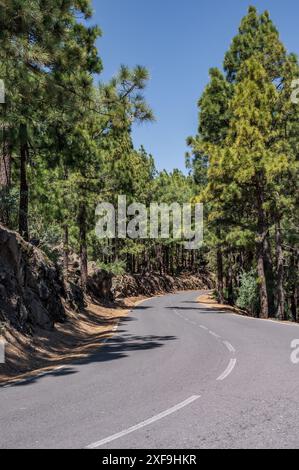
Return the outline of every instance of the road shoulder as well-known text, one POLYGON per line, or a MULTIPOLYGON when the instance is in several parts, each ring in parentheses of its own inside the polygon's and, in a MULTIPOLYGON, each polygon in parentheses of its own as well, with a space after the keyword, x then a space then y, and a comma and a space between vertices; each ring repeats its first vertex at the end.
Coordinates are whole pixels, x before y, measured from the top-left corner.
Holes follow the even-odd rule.
POLYGON ((49 373, 62 368, 68 364, 81 360, 95 353, 115 332, 120 321, 127 316, 129 311, 145 299, 144 297, 131 297, 107 306, 97 303, 89 302, 86 308, 80 312, 68 312, 68 321, 63 324, 57 324, 54 331, 37 330, 34 338, 17 332, 11 328, 6 331, 5 340, 6 345, 5 352, 6 363, 0 366, 0 386, 11 384, 21 380, 25 380, 49 373))
POLYGON ((197 298, 197 302, 202 305, 209 309, 218 311, 229 312, 233 315, 244 317, 248 319, 269 322, 271 322, 288 326, 298 326, 299 328, 299 324, 291 321, 282 321, 274 318, 262 319, 256 317, 250 316, 248 312, 242 310, 237 307, 219 303, 214 299, 212 291, 201 295, 197 298))

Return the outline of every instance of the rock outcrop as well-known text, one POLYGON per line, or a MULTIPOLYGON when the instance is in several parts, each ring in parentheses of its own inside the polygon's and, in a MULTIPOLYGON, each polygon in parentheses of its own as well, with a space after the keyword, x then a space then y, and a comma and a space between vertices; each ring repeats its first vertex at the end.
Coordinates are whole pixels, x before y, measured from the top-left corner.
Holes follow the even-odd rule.
POLYGON ((113 297, 114 298, 112 289, 113 285, 113 275, 105 270, 98 269, 94 269, 90 274, 88 279, 87 288, 88 294, 95 298, 98 298, 107 301, 113 301, 113 297))
POLYGON ((30 334, 37 327, 49 330, 53 327, 55 322, 65 322, 66 316, 62 300, 63 290, 63 283, 58 269, 41 251, 25 241, 15 232, 10 231, 0 224, 0 322, 8 323, 19 331, 30 334))
POLYGON ((168 275, 160 275, 152 273, 144 275, 139 274, 118 276, 113 279, 113 285, 112 290, 115 299, 142 295, 147 296, 182 290, 211 289, 214 287, 211 279, 208 273, 197 274, 190 275, 190 273, 183 273, 175 277, 168 275))

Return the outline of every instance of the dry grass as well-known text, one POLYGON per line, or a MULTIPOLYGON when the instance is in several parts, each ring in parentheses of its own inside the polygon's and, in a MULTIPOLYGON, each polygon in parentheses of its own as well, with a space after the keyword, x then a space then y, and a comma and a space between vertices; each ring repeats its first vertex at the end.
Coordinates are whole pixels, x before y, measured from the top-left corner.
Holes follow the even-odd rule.
POLYGON ((79 313, 68 312, 68 321, 63 324, 57 324, 54 331, 37 330, 35 336, 31 337, 20 334, 10 327, 5 331, 6 349, 6 360, 5 365, 0 365, 0 383, 28 378, 38 373, 50 371, 55 367, 88 357, 92 354, 102 345, 104 340, 113 335, 113 329, 122 318, 126 316, 129 310, 144 298, 139 297, 127 299, 118 303, 105 306, 100 304, 90 302, 85 310, 79 313))

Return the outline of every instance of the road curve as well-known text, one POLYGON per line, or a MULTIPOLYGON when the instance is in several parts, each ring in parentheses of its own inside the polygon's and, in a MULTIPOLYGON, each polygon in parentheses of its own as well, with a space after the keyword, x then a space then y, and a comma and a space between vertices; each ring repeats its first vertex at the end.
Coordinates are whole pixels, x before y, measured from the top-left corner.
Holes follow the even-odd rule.
POLYGON ((123 320, 114 336, 95 354, 82 362, 71 364, 60 370, 0 390, 0 448, 151 448, 299 448, 299 364, 293 364, 290 358, 292 341, 299 338, 299 326, 252 319, 213 310, 196 302, 199 292, 186 292, 151 299, 141 304, 123 320))

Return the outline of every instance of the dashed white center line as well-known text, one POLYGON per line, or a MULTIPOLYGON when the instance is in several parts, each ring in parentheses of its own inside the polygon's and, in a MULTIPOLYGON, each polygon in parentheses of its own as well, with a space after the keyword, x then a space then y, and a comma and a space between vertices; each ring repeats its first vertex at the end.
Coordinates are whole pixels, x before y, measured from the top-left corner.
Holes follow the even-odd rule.
MULTIPOLYGON (((221 336, 216 333, 205 326, 192 321, 188 318, 187 318, 182 315, 175 309, 174 308, 174 313, 185 321, 189 323, 190 324, 196 325, 203 330, 208 331, 209 334, 214 337, 221 340, 221 336)), ((222 381, 226 379, 232 372, 234 369, 236 365, 237 361, 235 358, 231 358, 228 366, 224 372, 217 378, 217 381, 222 381)), ((231 343, 227 341, 223 341, 223 343, 226 347, 230 353, 235 354, 236 352, 235 348, 233 347, 231 343)))
POLYGON ((223 343, 227 348, 230 352, 235 353, 236 351, 234 347, 227 341, 223 341, 223 343))
POLYGON ((237 360, 235 359, 230 359, 230 360, 229 364, 227 368, 217 379, 217 381, 222 381, 228 377, 231 373, 235 367, 237 362, 237 360))
POLYGON ((212 331, 209 331, 209 334, 217 338, 221 338, 219 337, 221 336, 212 331))

